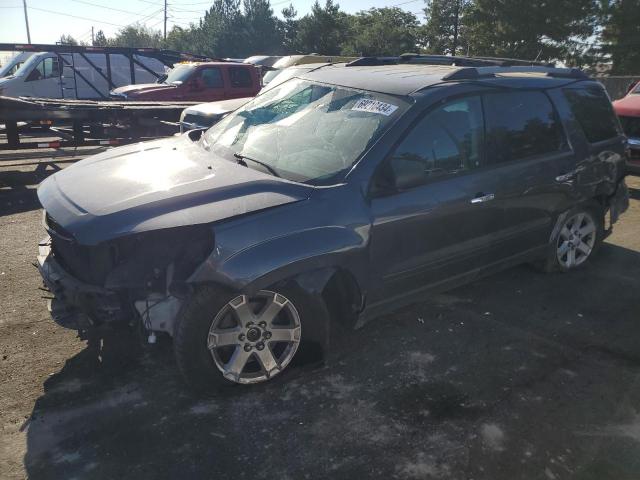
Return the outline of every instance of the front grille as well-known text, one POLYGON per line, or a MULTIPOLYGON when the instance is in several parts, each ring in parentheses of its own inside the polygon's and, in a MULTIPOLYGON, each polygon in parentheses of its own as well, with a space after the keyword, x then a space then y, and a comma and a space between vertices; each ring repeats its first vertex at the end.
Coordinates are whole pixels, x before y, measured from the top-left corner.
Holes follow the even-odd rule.
POLYGON ((78 279, 89 284, 102 286, 108 274, 112 269, 114 264, 112 253, 107 245, 88 246, 78 244, 70 233, 66 231, 53 219, 47 214, 45 218, 51 239, 51 246, 55 258, 66 271, 78 279))

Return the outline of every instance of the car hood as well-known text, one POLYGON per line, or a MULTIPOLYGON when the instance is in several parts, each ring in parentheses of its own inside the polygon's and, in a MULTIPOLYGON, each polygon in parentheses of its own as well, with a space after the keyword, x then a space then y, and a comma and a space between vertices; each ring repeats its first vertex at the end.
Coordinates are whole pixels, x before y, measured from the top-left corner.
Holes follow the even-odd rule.
POLYGON ((255 97, 244 97, 246 98, 241 98, 205 103, 193 106, 187 108, 185 113, 205 116, 218 115, 224 115, 241 107, 255 97))
POLYGON ((113 90, 113 92, 118 94, 123 93, 128 95, 146 92, 154 91, 169 90, 177 88, 177 85, 166 84, 152 83, 147 84, 137 84, 120 87, 113 90))
POLYGON ((640 116, 640 94, 629 94, 621 99, 614 101, 613 104, 616 114, 620 116, 640 116))
POLYGON ((182 226, 209 223, 305 199, 310 195, 313 187, 291 182, 248 168, 218 157, 190 140, 187 133, 183 136, 115 148, 81 161, 47 178, 38 188, 38 196, 42 205, 52 219, 79 243, 89 245, 132 233, 182 226))

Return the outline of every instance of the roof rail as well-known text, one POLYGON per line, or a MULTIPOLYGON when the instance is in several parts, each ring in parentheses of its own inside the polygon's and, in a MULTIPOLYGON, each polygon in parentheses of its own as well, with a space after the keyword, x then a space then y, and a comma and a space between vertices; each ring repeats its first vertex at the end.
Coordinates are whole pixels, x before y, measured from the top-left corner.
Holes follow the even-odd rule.
POLYGON ((530 66, 521 65, 517 66, 510 66, 470 67, 459 69, 444 76, 442 80, 472 80, 487 77, 494 77, 500 74, 511 73, 535 73, 544 74, 550 77, 580 79, 589 79, 588 75, 579 69, 573 68, 561 68, 537 66, 530 66))
POLYGON ((488 57, 475 57, 440 55, 434 55, 406 53, 399 56, 387 56, 383 57, 373 56, 361 57, 347 64, 347 66, 373 66, 395 64, 416 64, 435 65, 458 66, 474 67, 491 66, 529 66, 554 67, 554 63, 540 62, 528 60, 506 58, 488 57))
POLYGON ((457 66, 515 66, 520 65, 554 67, 554 63, 540 62, 529 60, 507 58, 491 57, 474 57, 462 56, 440 55, 427 55, 410 53, 400 55, 400 63, 423 64, 431 64, 457 66))
POLYGON ((374 66, 383 65, 398 64, 401 57, 395 57, 391 56, 387 57, 381 57, 369 56, 367 57, 361 57, 346 64, 346 66, 350 67, 355 66, 374 66))

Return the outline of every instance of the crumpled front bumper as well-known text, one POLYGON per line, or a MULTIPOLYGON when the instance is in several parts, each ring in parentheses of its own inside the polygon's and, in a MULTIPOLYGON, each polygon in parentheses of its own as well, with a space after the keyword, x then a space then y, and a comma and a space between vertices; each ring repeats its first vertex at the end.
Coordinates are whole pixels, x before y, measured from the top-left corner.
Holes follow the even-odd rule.
POLYGON ((55 297, 49 300, 49 310, 54 321, 63 327, 78 330, 85 330, 105 321, 116 319, 122 316, 121 303, 117 293, 98 286, 88 284, 77 279, 65 271, 52 253, 51 246, 51 239, 48 237, 39 243, 39 250, 37 260, 37 265, 45 285, 55 297))

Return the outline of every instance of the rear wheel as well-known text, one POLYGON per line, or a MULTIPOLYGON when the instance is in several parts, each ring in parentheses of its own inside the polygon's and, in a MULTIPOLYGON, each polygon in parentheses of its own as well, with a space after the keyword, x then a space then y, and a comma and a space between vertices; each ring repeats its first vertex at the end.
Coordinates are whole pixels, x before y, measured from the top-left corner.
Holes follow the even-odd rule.
POLYGON ((231 294, 214 287, 206 287, 196 293, 183 308, 174 340, 177 363, 187 383, 194 388, 200 391, 237 384, 254 384, 266 382, 286 370, 295 357, 307 356, 315 352, 320 357, 326 342, 326 318, 323 304, 294 286, 270 290, 260 290, 255 295, 231 294))
POLYGON ((580 207, 572 210, 567 213, 552 241, 547 259, 541 264, 543 271, 567 271, 575 269, 586 263, 595 253, 602 242, 604 230, 603 224, 604 222, 602 214, 598 208, 580 207))

